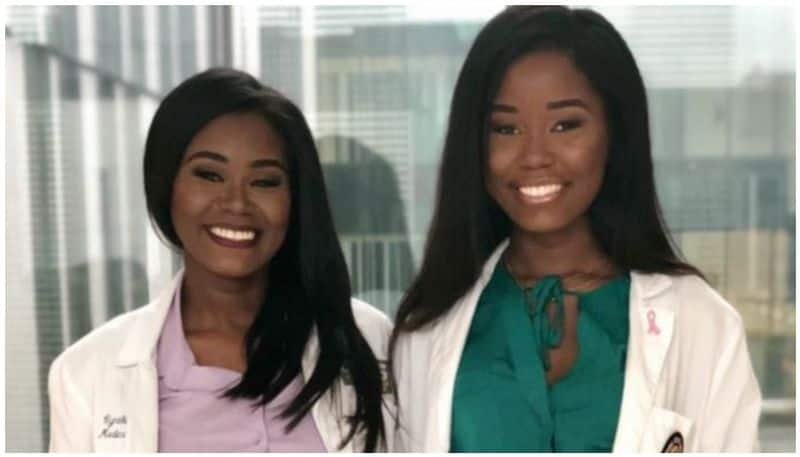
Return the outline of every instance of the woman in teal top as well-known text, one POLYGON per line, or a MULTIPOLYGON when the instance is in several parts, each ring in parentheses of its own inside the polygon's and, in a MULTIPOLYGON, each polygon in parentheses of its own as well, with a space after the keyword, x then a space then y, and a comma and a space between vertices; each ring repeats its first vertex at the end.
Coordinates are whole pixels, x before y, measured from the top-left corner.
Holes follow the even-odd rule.
MULTIPOLYGON (((451 451, 610 451, 617 439, 631 315, 628 311, 631 273, 703 276, 675 253, 661 217, 656 195, 650 148, 646 94, 640 73, 624 40, 609 22, 592 10, 545 6, 508 7, 482 28, 468 54, 456 84, 440 172, 436 207, 420 270, 398 310, 390 353, 402 362, 395 364, 401 423, 407 434, 399 450, 437 450, 448 434, 451 451), (482 270, 507 239, 508 243, 487 285, 482 270), (471 304, 475 293, 481 294, 473 315, 456 304, 471 304), (470 327, 461 350, 464 323, 470 327)), ((683 447, 680 436, 673 448, 683 447)))
POLYGON ((456 378, 453 402, 451 451, 610 451, 613 444, 622 393, 628 326, 627 304, 630 282, 627 276, 621 275, 590 291, 574 293, 564 290, 558 277, 544 277, 531 288, 517 283, 501 261, 479 300, 462 355, 456 378), (558 347, 564 336, 556 322, 574 299, 579 310, 575 328, 581 349, 569 373, 552 385, 546 375, 550 366, 549 349, 558 347), (548 311, 554 315, 548 319, 548 311))

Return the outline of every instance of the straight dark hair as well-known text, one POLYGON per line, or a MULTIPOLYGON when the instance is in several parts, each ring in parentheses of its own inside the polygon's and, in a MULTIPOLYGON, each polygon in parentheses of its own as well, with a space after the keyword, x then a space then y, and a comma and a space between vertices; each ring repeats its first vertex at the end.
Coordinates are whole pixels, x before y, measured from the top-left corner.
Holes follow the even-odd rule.
POLYGON ((642 79, 634 59, 624 40, 609 22, 594 11, 556 6, 516 6, 507 8, 489 21, 479 33, 468 54, 459 75, 453 96, 439 177, 433 221, 428 236, 420 271, 399 306, 390 346, 390 358, 399 334, 413 331, 434 322, 452 308, 477 279, 485 262, 494 250, 510 233, 510 220, 485 190, 488 135, 488 115, 507 69, 521 57, 539 51, 555 51, 567 56, 586 77, 604 102, 609 129, 609 150, 603 185, 588 211, 592 233, 605 253, 621 271, 675 274, 701 274, 698 270, 680 259, 668 236, 657 199, 653 173, 646 94, 642 79))
POLYGON ((381 375, 377 359, 356 325, 351 306, 351 291, 347 267, 335 232, 317 152, 311 132, 301 111, 282 94, 262 84, 249 74, 232 69, 216 68, 198 74, 186 80, 167 95, 156 112, 148 132, 144 160, 144 182, 148 211, 157 231, 173 246, 180 249, 181 243, 171 219, 171 205, 173 184, 185 152, 192 138, 213 119, 228 113, 259 113, 284 139, 289 164, 291 207, 289 225, 284 243, 269 263, 266 298, 246 335, 247 367, 239 383, 224 394, 232 398, 253 398, 263 405, 275 398, 302 370, 301 359, 312 332, 316 332, 319 343, 319 357, 312 373, 302 389, 282 413, 283 417, 291 417, 287 430, 294 428, 317 400, 347 372, 356 394, 356 411, 349 419, 351 427, 341 446, 347 443, 361 430, 366 430, 365 451, 375 451, 385 435, 382 412, 381 375))

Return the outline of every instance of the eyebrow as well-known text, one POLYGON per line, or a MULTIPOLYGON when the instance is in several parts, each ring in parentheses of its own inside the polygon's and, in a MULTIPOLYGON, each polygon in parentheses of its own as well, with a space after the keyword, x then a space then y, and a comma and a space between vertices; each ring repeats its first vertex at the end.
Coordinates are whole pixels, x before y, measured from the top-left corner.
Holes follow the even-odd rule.
POLYGON ((547 109, 551 109, 551 110, 574 106, 583 108, 588 110, 588 106, 580 99, 575 98, 571 99, 568 99, 553 101, 546 104, 547 109))
MULTIPOLYGON (((588 105, 580 99, 575 98, 571 99, 566 99, 553 101, 546 103, 546 108, 549 110, 554 110, 569 107, 581 107, 588 110, 588 105)), ((500 104, 493 104, 490 111, 494 112, 517 113, 518 111, 516 107, 510 105, 500 104)))
MULTIPOLYGON (((227 163, 230 161, 224 156, 215 152, 203 150, 194 153, 188 157, 187 162, 189 162, 196 159, 203 158, 223 163, 227 163)), ((261 168, 273 166, 286 171, 286 167, 280 160, 274 159, 260 159, 251 162, 250 167, 253 168, 261 168)))

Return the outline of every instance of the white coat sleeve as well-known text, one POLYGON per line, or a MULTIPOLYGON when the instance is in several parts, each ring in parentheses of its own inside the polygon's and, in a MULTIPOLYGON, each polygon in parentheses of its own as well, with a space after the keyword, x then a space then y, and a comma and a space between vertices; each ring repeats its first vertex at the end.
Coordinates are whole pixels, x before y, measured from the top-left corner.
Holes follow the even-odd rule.
POLYGON ((92 422, 91 409, 85 392, 80 392, 65 365, 63 355, 53 362, 49 370, 48 384, 50 411, 50 435, 49 452, 66 452, 75 453, 92 451, 92 422))
POLYGON ((699 440, 700 452, 759 452, 758 433, 758 425, 762 402, 759 386, 753 370, 747 347, 745 331, 738 315, 734 326, 726 339, 728 343, 723 349, 717 360, 709 396, 703 419, 705 425, 699 440))

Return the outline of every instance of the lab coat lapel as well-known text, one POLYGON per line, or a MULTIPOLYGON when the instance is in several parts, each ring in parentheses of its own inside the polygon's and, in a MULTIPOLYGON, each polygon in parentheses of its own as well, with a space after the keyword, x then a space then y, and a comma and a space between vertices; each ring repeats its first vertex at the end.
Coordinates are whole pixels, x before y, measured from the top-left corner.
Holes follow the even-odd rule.
POLYGON ((435 330, 432 340, 432 348, 428 384, 430 388, 428 401, 437 406, 430 408, 437 413, 427 416, 427 432, 425 448, 429 452, 448 452, 450 445, 450 434, 453 394, 455 379, 466 339, 478 301, 483 290, 490 279, 496 265, 508 244, 507 239, 499 245, 485 263, 479 278, 470 290, 450 309, 449 314, 435 330))
MULTIPOLYGON (((674 327, 674 303, 659 294, 669 288, 671 281, 667 276, 659 274, 643 274, 632 272, 629 305, 629 335, 623 395, 616 435, 613 448, 613 452, 633 452, 642 451, 641 446, 648 444, 641 441, 655 405, 656 388, 660 383, 661 371, 672 339, 674 327)), ((656 452, 660 449, 644 449, 648 451, 656 452)))
POLYGON ((183 277, 182 269, 155 300, 146 306, 120 350, 114 368, 107 379, 97 381, 103 384, 96 395, 96 406, 95 429, 99 431, 95 436, 96 450, 111 452, 158 452, 158 385, 156 363, 156 348, 167 313, 183 277), (117 439, 104 438, 101 434, 105 428, 108 433, 118 429, 117 439))

